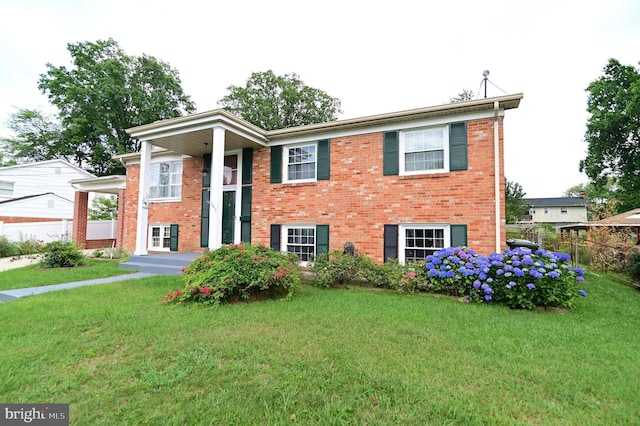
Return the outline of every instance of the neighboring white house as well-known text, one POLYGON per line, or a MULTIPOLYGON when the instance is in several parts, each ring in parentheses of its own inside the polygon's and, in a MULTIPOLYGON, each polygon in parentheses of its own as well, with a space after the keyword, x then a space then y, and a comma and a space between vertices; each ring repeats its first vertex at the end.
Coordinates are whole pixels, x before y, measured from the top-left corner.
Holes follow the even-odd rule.
POLYGON ((74 179, 94 177, 96 176, 63 160, 50 160, 46 161, 4 167, 0 167, 0 201, 38 194, 51 193, 73 201, 76 191, 69 182, 74 179))
POLYGON ((578 223, 587 222, 587 206, 588 202, 583 197, 561 197, 559 198, 529 198, 524 200, 530 205, 528 213, 525 217, 524 223, 547 223, 555 225, 578 223))

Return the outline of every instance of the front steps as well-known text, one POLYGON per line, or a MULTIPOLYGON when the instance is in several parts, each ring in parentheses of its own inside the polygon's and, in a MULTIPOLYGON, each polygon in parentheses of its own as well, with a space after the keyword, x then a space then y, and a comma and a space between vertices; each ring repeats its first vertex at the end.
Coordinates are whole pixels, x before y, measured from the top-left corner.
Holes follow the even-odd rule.
POLYGON ((192 252, 188 253, 157 253, 145 255, 132 255, 127 262, 120 263, 119 267, 125 269, 137 270, 138 272, 142 272, 161 275, 178 275, 182 274, 182 269, 193 261, 203 253, 198 252, 192 252))

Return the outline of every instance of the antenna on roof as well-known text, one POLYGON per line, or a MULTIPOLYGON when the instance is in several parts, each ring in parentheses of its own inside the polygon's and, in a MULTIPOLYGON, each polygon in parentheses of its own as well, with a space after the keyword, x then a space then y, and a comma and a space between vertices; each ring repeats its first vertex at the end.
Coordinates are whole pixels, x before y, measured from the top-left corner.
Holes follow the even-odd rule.
POLYGON ((484 87, 484 98, 487 98, 487 87, 488 75, 490 74, 489 70, 484 70, 483 73, 483 77, 484 77, 483 81, 484 87))

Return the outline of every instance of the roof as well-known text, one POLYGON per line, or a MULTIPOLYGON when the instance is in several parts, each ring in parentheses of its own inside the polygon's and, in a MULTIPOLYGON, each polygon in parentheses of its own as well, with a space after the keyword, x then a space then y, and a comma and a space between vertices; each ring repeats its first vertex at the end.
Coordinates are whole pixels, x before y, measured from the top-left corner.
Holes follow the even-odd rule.
POLYGON ((88 177, 96 177, 91 172, 86 171, 79 167, 72 164, 65 160, 61 159, 55 159, 51 160, 20 164, 16 165, 0 167, 0 174, 4 170, 19 168, 28 168, 36 166, 38 167, 44 165, 56 163, 60 163, 68 167, 76 170, 88 177))
MULTIPOLYGON (((358 131, 368 128, 386 126, 441 117, 469 114, 479 114, 502 115, 505 110, 517 108, 523 95, 519 93, 510 95, 440 105, 356 118, 267 131, 237 117, 225 110, 219 109, 161 121, 126 129, 127 133, 138 140, 152 142, 152 144, 175 152, 197 157, 210 150, 209 144, 213 139, 213 128, 225 128, 225 147, 229 150, 251 147, 258 148, 293 140, 297 138, 323 137, 329 134, 358 131)), ((124 161, 133 158, 126 154, 113 157, 124 161)))
POLYGON ((580 197, 560 197, 558 198, 526 198, 525 201, 528 202, 531 207, 572 207, 577 206, 579 207, 588 205, 588 201, 580 197))
POLYGON ((640 208, 639 208, 614 216, 607 218, 594 222, 595 224, 611 226, 640 226, 640 208))
POLYGON ((67 202, 73 202, 52 192, 48 192, 46 193, 30 195, 29 195, 21 197, 0 201, 0 205, 7 204, 15 202, 23 201, 29 199, 42 197, 47 196, 52 196, 60 199, 67 202))

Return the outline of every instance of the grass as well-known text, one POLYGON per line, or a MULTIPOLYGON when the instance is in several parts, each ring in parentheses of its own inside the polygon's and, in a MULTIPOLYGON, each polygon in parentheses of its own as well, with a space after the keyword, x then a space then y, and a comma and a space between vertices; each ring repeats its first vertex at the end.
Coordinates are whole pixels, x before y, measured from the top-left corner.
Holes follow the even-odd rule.
POLYGON ((102 278, 132 273, 136 271, 122 269, 118 267, 119 262, 111 260, 91 259, 86 259, 86 265, 77 268, 57 269, 43 269, 36 263, 23 267, 0 272, 0 291, 5 290, 34 287, 80 281, 102 278))
POLYGON ((640 387, 640 339, 636 338, 640 323, 640 292, 591 274, 582 287, 590 293, 572 312, 516 311, 489 305, 465 304, 449 299, 360 290, 321 290, 305 286, 290 300, 221 306, 213 309, 161 305, 160 300, 168 290, 179 288, 179 277, 163 276, 47 293, 0 304, 0 360, 0 402, 70 403, 71 424, 113 425, 253 424, 272 425, 297 423, 331 425, 354 424, 558 424, 635 424, 640 417, 637 392, 640 387))

